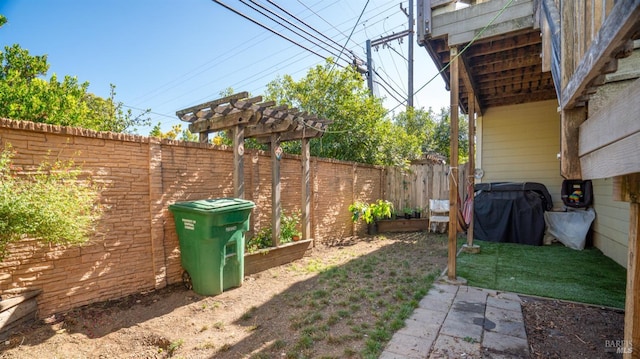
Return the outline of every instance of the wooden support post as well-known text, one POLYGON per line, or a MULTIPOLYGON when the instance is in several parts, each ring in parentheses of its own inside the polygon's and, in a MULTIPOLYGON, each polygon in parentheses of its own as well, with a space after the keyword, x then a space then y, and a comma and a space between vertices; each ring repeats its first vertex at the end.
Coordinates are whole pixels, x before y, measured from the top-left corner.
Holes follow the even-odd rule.
POLYGON ((238 125, 232 129, 233 139, 234 163, 233 181, 234 189, 234 194, 236 198, 245 198, 244 189, 245 185, 244 180, 244 126, 238 125))
POLYGON ((302 171, 301 181, 302 191, 302 201, 301 205, 302 211, 301 225, 302 229, 302 239, 305 240, 311 238, 311 227, 310 222, 311 212, 311 201, 310 178, 310 146, 309 139, 303 138, 301 141, 301 151, 302 159, 301 157, 302 171))
POLYGON ((580 107, 569 110, 563 110, 561 116, 561 175, 566 179, 582 179, 579 152, 579 131, 580 125, 587 119, 587 112, 586 107, 580 107))
POLYGON ((208 133, 206 132, 200 132, 199 135, 199 142, 202 143, 208 143, 208 133))
POLYGON ((449 198, 450 207, 449 212, 448 247, 448 280, 456 280, 456 265, 457 243, 458 213, 458 189, 457 185, 458 179, 458 143, 459 125, 458 117, 459 107, 458 60, 456 57, 458 53, 457 47, 450 48, 450 98, 451 102, 450 111, 450 160, 449 179, 450 183, 449 198))
POLYGON ((640 240, 637 238, 640 233, 640 202, 636 196, 636 201, 630 204, 630 223, 628 249, 627 281, 625 305, 625 309, 624 342, 625 346, 624 359, 640 358, 640 261, 638 255, 640 255, 640 240))
POLYGON ((471 204, 470 213, 471 219, 467 229, 467 247, 473 247, 474 201, 474 193, 473 191, 475 180, 474 172, 475 174, 475 96, 469 96, 468 109, 468 125, 469 147, 469 152, 467 180, 468 181, 467 185, 470 185, 471 190, 467 195, 470 199, 470 206, 471 204))
POLYGON ((275 248, 279 246, 281 229, 280 230, 281 207, 281 194, 280 171, 280 157, 281 153, 280 142, 280 138, 279 134, 272 134, 270 140, 270 146, 272 169, 272 216, 271 220, 272 224, 272 244, 275 248))
POLYGON ((640 241, 638 237, 640 233, 640 172, 635 174, 618 177, 614 177, 614 200, 630 202, 630 222, 628 242, 627 280, 625 304, 624 347, 624 359, 640 358, 640 248, 640 241))

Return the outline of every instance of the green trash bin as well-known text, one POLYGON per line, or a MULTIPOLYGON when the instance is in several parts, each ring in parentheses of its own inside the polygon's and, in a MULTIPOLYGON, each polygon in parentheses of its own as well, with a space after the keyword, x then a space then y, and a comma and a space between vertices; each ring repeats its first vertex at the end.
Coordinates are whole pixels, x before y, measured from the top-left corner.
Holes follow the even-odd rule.
POLYGON ((218 295, 228 288, 241 286, 244 275, 244 251, 245 245, 244 234, 249 228, 249 220, 251 211, 256 205, 251 201, 234 198, 218 198, 176 203, 169 206, 169 210, 173 213, 181 251, 181 263, 184 270, 183 275, 183 282, 188 288, 201 295, 218 295))

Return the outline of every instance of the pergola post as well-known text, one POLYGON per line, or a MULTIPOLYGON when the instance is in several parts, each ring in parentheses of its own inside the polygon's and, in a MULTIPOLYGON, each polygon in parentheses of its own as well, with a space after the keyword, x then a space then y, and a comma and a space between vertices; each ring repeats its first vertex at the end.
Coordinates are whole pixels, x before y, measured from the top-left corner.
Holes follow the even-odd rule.
MULTIPOLYGON (((262 96, 247 98, 248 92, 242 92, 177 111, 176 114, 182 121, 189 122, 189 129, 193 134, 198 133, 201 142, 208 142, 208 132, 229 131, 233 141, 234 165, 233 177, 234 195, 239 198, 245 198, 244 162, 244 138, 254 138, 261 143, 269 144, 271 148, 272 186, 272 216, 271 220, 272 238, 272 245, 277 248, 280 243, 281 228, 280 221, 282 213, 281 204, 280 161, 282 154, 281 142, 301 140, 302 152, 302 188, 301 207, 302 211, 301 226, 303 238, 308 240, 312 238, 311 219, 310 159, 309 139, 322 136, 332 121, 320 118, 294 108, 290 110, 287 105, 277 106, 274 101, 262 102, 262 96)), ((252 198, 256 202, 255 196, 259 175, 254 174, 252 198)), ((257 166, 257 156, 254 160, 254 170, 257 166)))
POLYGON ((245 185, 244 180, 244 126, 238 125, 232 129, 233 141, 234 165, 233 180, 235 198, 240 198, 244 199, 245 195, 244 190, 245 185))
POLYGON ((279 246, 281 229, 280 227, 281 209, 281 193, 280 170, 280 158, 281 154, 280 139, 280 134, 271 134, 270 139, 270 147, 272 167, 272 215, 271 219, 272 225, 272 244, 275 248, 279 246))
POLYGON ((459 77, 458 68, 458 61, 457 57, 458 51, 457 47, 450 48, 450 140, 450 158, 449 181, 450 182, 449 199, 450 206, 449 211, 448 250, 448 280, 456 281, 456 266, 458 215, 458 189, 457 185, 458 179, 458 142, 459 126, 458 121, 459 95, 458 91, 459 87, 458 81, 459 77))
POLYGON ((311 206, 310 176, 310 146, 309 139, 303 138, 301 141, 301 163, 302 171, 301 182, 302 190, 301 192, 302 196, 301 200, 302 216, 301 220, 302 238, 304 240, 309 239, 311 234, 310 212, 311 206))

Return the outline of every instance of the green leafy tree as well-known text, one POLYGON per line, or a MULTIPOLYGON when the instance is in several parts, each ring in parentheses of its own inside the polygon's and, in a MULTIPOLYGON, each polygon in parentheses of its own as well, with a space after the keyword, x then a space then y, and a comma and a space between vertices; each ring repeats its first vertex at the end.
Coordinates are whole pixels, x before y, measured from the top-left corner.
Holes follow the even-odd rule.
POLYGON ((171 129, 166 132, 162 132, 160 123, 157 123, 152 129, 149 134, 151 136, 160 138, 165 139, 170 139, 172 140, 179 139, 183 141, 198 142, 198 136, 192 133, 188 129, 183 129, 181 124, 173 125, 171 129))
POLYGON ((8 144, 0 153, 0 263, 5 256, 8 244, 26 237, 39 239, 48 243, 61 244, 80 244, 88 241, 94 230, 94 225, 104 209, 99 203, 100 188, 87 179, 80 179, 81 169, 72 162, 57 161, 53 163, 43 162, 35 172, 17 176, 17 170, 12 163, 14 152, 8 144))
POLYGON ((22 48, 17 44, 10 46, 5 46, 4 51, 0 52, 0 117, 60 125, 82 127, 99 131, 134 132, 137 126, 149 126, 149 120, 146 116, 149 109, 135 116, 131 110, 124 110, 122 103, 115 101, 115 86, 111 85, 109 98, 105 99, 88 92, 89 82, 79 83, 76 77, 65 76, 61 81, 55 73, 47 81, 45 78, 49 69, 46 55, 38 56, 31 56, 27 50, 22 48))
POLYGON ((436 117, 431 108, 427 110, 422 109, 408 108, 407 111, 401 113, 394 118, 394 122, 405 130, 408 134, 416 137, 419 141, 422 153, 426 153, 435 150, 432 147, 432 138, 433 138, 436 125, 436 117))
MULTIPOLYGON (((447 162, 450 163, 450 139, 451 133, 450 116, 450 112, 448 108, 442 108, 439 115, 439 119, 434 129, 434 133, 431 139, 430 147, 436 152, 441 154, 447 157, 447 162)), ((458 159, 459 163, 466 163, 468 160, 469 149, 468 132, 468 117, 465 115, 459 115, 459 134, 458 138, 459 144, 459 154, 458 159)))
MULTIPOLYGON (((309 71, 306 76, 298 81, 287 75, 273 81, 267 85, 266 97, 280 104, 285 104, 333 121, 328 130, 321 138, 310 140, 311 152, 316 156, 373 164, 388 165, 404 165, 407 160, 419 156, 419 140, 413 136, 408 135, 404 129, 385 118, 386 112, 380 99, 370 96, 359 73, 352 68, 337 69, 330 59, 323 66, 319 65, 309 71)), ((283 147, 287 152, 300 153, 300 142, 283 143, 283 147)))

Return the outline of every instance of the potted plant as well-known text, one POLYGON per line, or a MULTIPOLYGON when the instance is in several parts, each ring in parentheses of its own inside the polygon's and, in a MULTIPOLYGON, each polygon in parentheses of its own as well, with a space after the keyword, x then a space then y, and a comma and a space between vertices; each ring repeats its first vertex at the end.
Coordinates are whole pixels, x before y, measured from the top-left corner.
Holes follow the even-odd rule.
POLYGON ((294 212, 290 215, 286 215, 283 210, 281 217, 281 222, 280 220, 281 228, 281 243, 287 243, 292 241, 296 241, 300 239, 301 231, 297 228, 300 221, 300 216, 299 212, 294 212))
POLYGON ((376 202, 369 204, 362 202, 356 202, 350 205, 349 209, 352 214, 352 220, 354 223, 361 219, 368 225, 368 233, 372 235, 377 234, 376 221, 383 219, 391 218, 391 214, 393 209, 393 204, 388 201, 379 199, 376 202))
POLYGON ((370 205, 369 208, 374 221, 391 218, 393 209, 393 204, 386 200, 380 200, 370 205))
POLYGON ((405 219, 411 219, 413 213, 413 209, 409 207, 405 207, 403 210, 405 219))
POLYGON ((418 207, 416 207, 413 212, 414 218, 418 218, 417 219, 421 218, 422 210, 422 208, 418 207))

